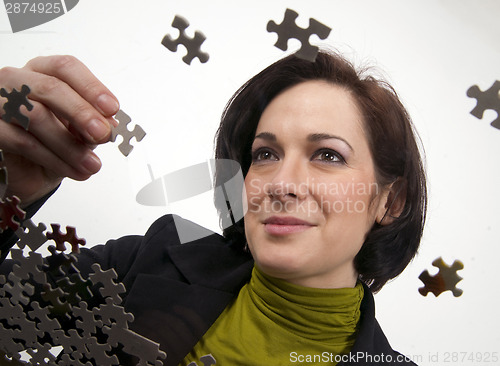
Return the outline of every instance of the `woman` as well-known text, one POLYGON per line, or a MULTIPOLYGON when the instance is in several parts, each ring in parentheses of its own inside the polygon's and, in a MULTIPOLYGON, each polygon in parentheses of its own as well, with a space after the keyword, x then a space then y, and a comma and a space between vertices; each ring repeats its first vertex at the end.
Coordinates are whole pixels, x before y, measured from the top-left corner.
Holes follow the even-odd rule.
MULTIPOLYGON (((217 234, 180 246, 172 216, 163 217, 153 224, 144 237, 126 237, 81 252, 78 263, 82 272, 87 274, 92 263, 99 262, 104 269, 114 267, 127 290, 123 306, 136 316, 132 327, 135 331, 158 342, 167 353, 166 365, 220 364, 224 365, 351 364, 411 364, 409 360, 392 350, 375 318, 372 294, 403 270, 416 253, 424 224, 426 199, 425 176, 409 116, 390 86, 371 77, 364 77, 339 55, 322 51, 314 63, 290 56, 273 64, 247 82, 232 98, 225 109, 217 136, 216 159, 234 159, 241 164, 245 182, 247 212, 244 218, 224 231, 224 238, 217 234)), ((22 69, 1 69, 0 84, 10 87, 29 84, 35 102, 30 133, 5 123, 0 124, 0 148, 4 150, 10 179, 9 193, 18 195, 32 214, 65 176, 83 180, 99 170, 100 164, 91 147, 108 140, 111 117, 119 108, 115 97, 78 61, 69 57, 35 58, 22 69)), ((2 252, 16 240, 3 233, 2 252)), ((185 222, 186 227, 195 229, 195 224, 185 222)))

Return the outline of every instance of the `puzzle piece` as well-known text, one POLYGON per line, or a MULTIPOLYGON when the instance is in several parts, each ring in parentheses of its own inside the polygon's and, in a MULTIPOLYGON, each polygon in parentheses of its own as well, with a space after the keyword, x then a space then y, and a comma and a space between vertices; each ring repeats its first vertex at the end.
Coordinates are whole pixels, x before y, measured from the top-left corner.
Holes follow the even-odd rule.
POLYGON ((287 43, 289 39, 293 38, 297 39, 302 43, 301 48, 297 51, 295 55, 300 58, 313 62, 315 61, 319 48, 308 43, 311 35, 316 34, 321 39, 326 39, 330 33, 331 29, 325 25, 312 18, 309 19, 309 27, 305 29, 297 26, 295 21, 298 16, 298 13, 290 9, 286 9, 283 22, 278 25, 273 21, 269 21, 267 25, 267 32, 274 32, 278 34, 278 39, 274 46, 284 51, 288 48, 287 43))
POLYGON ((481 91, 477 85, 471 86, 467 91, 467 96, 471 98, 475 98, 477 101, 477 105, 470 113, 478 119, 482 119, 485 110, 493 110, 497 112, 497 118, 491 122, 491 126, 492 126, 500 130, 500 81, 496 80, 493 84, 489 89, 485 91, 481 91))
POLYGON ((49 317, 50 313, 49 309, 46 307, 41 307, 39 303, 35 301, 31 302, 31 306, 33 310, 27 313, 30 319, 37 322, 37 329, 45 334, 50 335, 57 330, 61 328, 61 326, 58 320, 53 318, 49 317))
POLYGON ((46 229, 46 224, 40 223, 36 227, 31 219, 23 221, 22 226, 16 230, 16 234, 20 240, 17 242, 17 246, 21 249, 24 249, 26 245, 33 251, 35 251, 45 243, 48 239, 44 233, 46 229))
POLYGON ((28 349, 27 352, 31 357, 30 361, 30 365, 35 366, 52 365, 56 365, 56 357, 49 351, 52 349, 51 345, 47 343, 47 344, 40 345, 35 349, 28 349))
POLYGON ((46 274, 43 270, 43 259, 41 254, 33 252, 30 252, 28 257, 24 256, 22 250, 18 249, 11 249, 11 258, 15 260, 19 263, 14 264, 12 272, 15 276, 24 280, 29 280, 30 276, 32 277, 35 282, 41 284, 45 284, 47 280, 46 278, 46 274))
POLYGON ((85 363, 81 362, 79 359, 73 358, 68 354, 64 353, 60 358, 62 359, 58 363, 58 365, 63 366, 94 366, 89 360, 85 363))
POLYGON ((185 31, 189 24, 185 18, 176 15, 172 23, 172 27, 179 29, 179 35, 177 39, 173 40, 169 35, 165 35, 161 43, 168 49, 173 52, 177 51, 178 44, 183 44, 188 53, 183 58, 184 62, 189 65, 196 56, 199 59, 201 63, 206 63, 209 59, 209 55, 206 53, 200 50, 202 44, 206 38, 201 32, 197 31, 195 32, 195 36, 192 38, 187 37, 185 31))
POLYGON ((58 278, 64 276, 68 273, 74 273, 78 272, 78 271, 74 264, 77 260, 73 254, 68 255, 64 253, 58 253, 56 247, 51 245, 47 248, 51 252, 51 256, 47 257, 46 260, 47 264, 43 264, 43 270, 53 276, 58 278))
MULTIPOLYGON (((7 188, 8 182, 8 178, 7 169, 4 167, 0 167, 0 199, 3 198, 7 188)), ((0 164, 3 160, 3 152, 0 148, 0 164)))
POLYGON ((108 355, 108 352, 111 351, 111 346, 108 344, 102 344, 98 343, 96 338, 89 338, 86 343, 87 352, 86 355, 89 358, 93 358, 96 362, 97 365, 102 366, 106 366, 119 365, 118 359, 116 355, 111 355, 113 356, 108 355))
POLYGON ((66 226, 66 234, 62 234, 60 231, 60 224, 51 224, 52 230, 54 231, 46 233, 46 238, 54 240, 56 243, 56 249, 60 251, 65 251, 65 247, 64 243, 67 242, 71 244, 73 253, 79 253, 79 245, 85 246, 86 242, 85 239, 79 238, 77 237, 75 228, 71 226, 66 226))
POLYGON ((420 294, 425 296, 431 291, 436 297, 445 291, 451 291, 455 297, 461 296, 463 292, 461 289, 456 288, 456 284, 463 279, 456 272, 464 268, 464 264, 456 259, 451 266, 447 265, 440 257, 432 262, 432 265, 440 269, 437 275, 431 276, 427 270, 423 271, 418 278, 423 282, 425 286, 420 288, 419 289, 420 294))
POLYGON ((119 145, 119 149, 124 156, 128 156, 133 149, 133 147, 130 143, 131 138, 135 137, 136 141, 139 142, 144 138, 146 134, 144 130, 137 124, 132 131, 128 130, 127 125, 131 122, 131 118, 127 114, 120 109, 114 117, 119 121, 118 127, 112 127, 110 141, 115 142, 118 135, 122 136, 123 140, 121 144, 119 145))
POLYGON ((102 328, 103 324, 101 320, 96 319, 94 312, 88 309, 88 306, 86 302, 81 301, 78 306, 73 306, 73 316, 77 319, 75 323, 77 327, 81 330, 83 335, 89 337, 97 332, 97 328, 102 328))
MULTIPOLYGON (((36 327, 36 323, 27 319, 23 310, 23 307, 19 304, 14 304, 6 298, 0 298, 0 313, 1 319, 5 319, 15 332, 12 335, 14 339, 23 339, 23 347, 31 347, 36 344, 37 336, 41 334, 39 330, 36 327)), ((3 349, 4 352, 8 350, 3 349)))
POLYGON ((68 314, 71 310, 71 305, 63 299, 65 294, 62 289, 58 287, 54 289, 50 284, 44 284, 44 290, 41 294, 43 300, 52 304, 48 308, 52 315, 64 315, 68 314))
POLYGON ((81 336, 76 329, 70 329, 66 332, 61 329, 53 331, 51 335, 54 342, 59 345, 63 347, 63 353, 70 355, 75 359, 79 360, 83 358, 84 353, 86 352, 85 345, 88 339, 81 336))
POLYGON ((57 281, 58 286, 63 290, 65 294, 64 296, 67 302, 71 304, 75 304, 83 300, 89 300, 92 296, 92 292, 90 291, 90 287, 92 283, 89 279, 85 280, 81 277, 80 273, 74 273, 70 275, 57 281))
POLYGON ((113 269, 103 271, 98 263, 92 266, 94 273, 89 274, 89 279, 84 278, 75 266, 76 256, 58 252, 55 246, 51 245, 47 248, 52 254, 44 260, 39 253, 29 252, 29 257, 24 254, 22 249, 11 249, 11 256, 16 262, 7 278, 0 274, 0 364, 17 364, 21 357, 20 352, 26 350, 25 356, 30 357, 28 365, 69 365, 73 366, 118 365, 117 351, 134 356, 139 366, 161 366, 166 354, 159 349, 158 344, 129 330, 128 324, 134 320, 133 315, 126 312, 121 303, 120 294, 126 292, 123 284, 116 282, 117 274, 113 269), (94 285, 104 298, 104 302, 89 309, 90 304, 79 300, 94 297, 90 285, 94 285), (56 358, 47 354, 51 350, 46 341, 49 335, 53 346, 62 346, 61 354, 56 358), (41 288, 39 292, 40 300, 34 301, 35 287, 31 284, 37 284, 41 288), (47 282, 50 274, 56 280, 55 284, 47 282), (67 330, 62 329, 62 323, 67 330))
MULTIPOLYGON (((203 364, 203 366, 211 366, 216 365, 216 361, 214 357, 210 354, 200 357, 199 361, 200 360, 203 364)), ((199 365, 195 362, 191 362, 188 366, 197 366, 199 365)))
POLYGON ((128 329, 128 327, 121 327, 113 324, 110 328, 107 326, 103 327, 103 332, 108 335, 107 342, 113 346, 118 348, 118 344, 122 345, 123 351, 130 355, 138 357, 142 361, 137 364, 140 366, 146 366, 152 364, 156 366, 161 366, 162 362, 158 360, 158 358, 165 359, 167 355, 159 349, 159 344, 148 339, 128 329))
POLYGON ((94 308, 93 311, 94 315, 100 319, 104 325, 111 326, 116 325, 121 328, 128 328, 128 322, 132 322, 134 320, 134 316, 130 313, 127 313, 122 306, 120 306, 114 302, 111 298, 107 297, 106 300, 106 304, 101 304, 98 308, 94 308))
POLYGON ((25 218, 26 212, 19 207, 20 201, 17 196, 13 196, 8 198, 4 201, 0 198, 0 229, 5 230, 9 228, 15 231, 19 228, 22 221, 25 218))
POLYGON ((7 276, 10 282, 3 285, 3 292, 10 293, 10 302, 14 305, 21 303, 25 305, 29 304, 29 296, 32 296, 34 293, 34 288, 31 284, 27 283, 22 283, 21 279, 12 272, 7 276), (25 293, 26 295, 22 294, 25 293))
MULTIPOLYGON (((19 329, 5 328, 0 323, 0 361, 5 362, 6 365, 10 365, 11 360, 13 365, 17 365, 21 357, 19 353, 24 350, 23 345, 14 341, 14 339, 19 339, 22 335, 19 329)), ((3 320, 10 314, 6 313, 12 309, 2 307, 2 299, 0 299, 0 315, 3 320)), ((14 306, 8 301, 6 302, 11 306, 14 306)))
POLYGON ((115 281, 118 277, 115 270, 111 269, 104 271, 98 263, 94 263, 91 267, 95 271, 88 276, 92 282, 96 286, 100 284, 103 286, 99 288, 99 290, 102 296, 106 298, 111 298, 115 304, 120 304, 122 300, 119 294, 126 292, 124 285, 121 283, 116 283, 115 281))
MULTIPOLYGON (((21 356, 17 353, 17 359, 13 359, 12 357, 8 358, 6 353, 0 351, 0 365, 5 366, 26 366, 26 364, 22 361, 20 361, 21 356)), ((1 328, 0 331, 0 335, 2 335, 1 332, 1 328)))
POLYGON ((26 130, 28 130, 30 121, 28 117, 24 115, 20 112, 20 107, 24 105, 29 112, 33 109, 33 105, 28 101, 27 96, 30 92, 30 88, 26 85, 22 85, 21 91, 17 91, 15 88, 9 93, 3 88, 0 89, 0 95, 8 99, 8 102, 5 103, 3 107, 5 114, 1 117, 4 121, 9 123, 16 122, 20 125, 26 130))

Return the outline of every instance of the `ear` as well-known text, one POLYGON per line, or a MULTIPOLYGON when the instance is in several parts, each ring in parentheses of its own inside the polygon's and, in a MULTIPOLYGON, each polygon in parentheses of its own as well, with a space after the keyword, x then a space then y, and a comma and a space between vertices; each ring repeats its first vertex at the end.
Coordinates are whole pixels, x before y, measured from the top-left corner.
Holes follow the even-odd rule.
POLYGON ((404 208, 406 201, 407 190, 406 189, 406 181, 401 178, 399 178, 389 185, 382 194, 376 217, 376 222, 381 225, 388 225, 394 222, 401 214, 404 208))

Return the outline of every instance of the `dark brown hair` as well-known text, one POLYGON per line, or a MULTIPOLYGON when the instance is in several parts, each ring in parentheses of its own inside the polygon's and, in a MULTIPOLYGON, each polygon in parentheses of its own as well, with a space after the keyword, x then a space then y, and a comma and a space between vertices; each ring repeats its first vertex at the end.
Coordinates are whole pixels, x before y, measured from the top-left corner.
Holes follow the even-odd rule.
MULTIPOLYGON (((393 88, 386 82, 371 76, 364 76, 364 71, 357 71, 352 64, 335 52, 321 51, 314 62, 303 60, 293 55, 288 56, 266 68, 243 85, 233 96, 226 106, 216 137, 216 159, 231 159, 240 163, 244 177, 251 165, 251 148, 260 116, 272 99, 285 90, 304 81, 313 80, 323 80, 342 87, 351 92, 364 117, 364 125, 374 162, 377 181, 383 187, 397 181, 404 199, 404 206, 401 214, 388 224, 382 225, 376 223, 368 233, 361 249, 355 258, 354 263, 360 279, 366 283, 374 291, 378 291, 388 281, 401 273, 417 252, 422 234, 425 219, 427 196, 425 175, 413 125, 407 112, 393 88)), ((225 230, 223 235, 242 247, 246 242, 243 219, 225 230)), ((222 183, 216 174, 216 184, 222 183)))

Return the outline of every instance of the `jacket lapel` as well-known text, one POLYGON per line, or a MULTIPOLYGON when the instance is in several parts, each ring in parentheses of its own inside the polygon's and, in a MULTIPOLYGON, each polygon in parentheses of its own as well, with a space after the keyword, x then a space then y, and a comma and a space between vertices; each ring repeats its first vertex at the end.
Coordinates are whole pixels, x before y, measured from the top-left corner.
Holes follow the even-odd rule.
POLYGON ((134 314, 135 318, 131 326, 134 331, 159 343, 162 350, 167 353, 166 366, 177 366, 215 321, 221 313, 236 296, 241 288, 250 278, 253 262, 250 256, 222 243, 220 237, 214 236, 201 243, 193 242, 188 244, 176 245, 167 248, 170 258, 180 274, 179 278, 170 278, 164 275, 138 274, 126 299, 125 307, 134 314))

